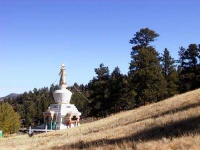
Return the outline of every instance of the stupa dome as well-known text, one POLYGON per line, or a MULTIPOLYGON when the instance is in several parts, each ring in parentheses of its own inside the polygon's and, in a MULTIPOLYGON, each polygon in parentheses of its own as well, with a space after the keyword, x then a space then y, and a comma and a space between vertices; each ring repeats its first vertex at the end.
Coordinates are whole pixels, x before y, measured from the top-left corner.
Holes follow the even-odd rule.
POLYGON ((71 95, 72 97, 72 92, 65 88, 67 87, 65 76, 66 76, 65 65, 63 64, 62 63, 61 67, 59 75, 60 75, 59 88, 59 89, 54 92, 53 95, 54 99, 56 103, 70 103, 71 95))
POLYGON ((72 92, 64 88, 57 90, 53 93, 53 96, 56 103, 70 103, 71 95, 72 97, 72 92))

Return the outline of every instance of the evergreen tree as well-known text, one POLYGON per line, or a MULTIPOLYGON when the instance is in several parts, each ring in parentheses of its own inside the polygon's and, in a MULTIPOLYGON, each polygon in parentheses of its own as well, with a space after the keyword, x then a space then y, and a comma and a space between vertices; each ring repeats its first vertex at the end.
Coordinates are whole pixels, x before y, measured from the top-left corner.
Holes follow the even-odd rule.
POLYGON ((4 133, 8 133, 10 134, 18 132, 18 131, 20 127, 20 118, 19 114, 14 111, 12 107, 9 103, 1 103, 0 106, 0 131, 1 129, 4 133))
POLYGON ((74 87, 76 88, 71 88, 72 93, 73 92, 72 96, 71 101, 70 103, 75 104, 75 105, 82 114, 81 115, 85 117, 89 114, 89 102, 86 98, 88 97, 88 92, 86 86, 83 85, 83 84, 79 86, 77 83, 74 83, 74 87))
POLYGON ((171 57, 169 52, 166 47, 162 56, 162 71, 166 81, 167 81, 166 93, 165 98, 171 97, 172 96, 178 93, 178 78, 175 64, 175 60, 171 57))
POLYGON ((199 47, 195 44, 190 44, 187 49, 186 49, 182 47, 180 48, 179 53, 180 72, 179 77, 179 89, 181 93, 191 90, 193 90, 199 87, 200 79, 200 68, 198 63, 199 63, 198 61, 200 53, 199 47))
POLYGON ((25 106, 24 112, 25 110, 25 118, 23 119, 25 119, 28 126, 32 125, 32 124, 35 120, 35 116, 36 112, 34 108, 33 102, 31 101, 26 100, 25 103, 24 108, 25 106))
POLYGON ((109 104, 108 98, 109 94, 108 86, 109 80, 109 71, 108 67, 105 67, 104 64, 100 64, 100 66, 99 68, 95 68, 95 72, 97 76, 93 78, 93 79, 88 85, 88 87, 90 91, 90 95, 89 99, 91 100, 90 106, 91 110, 90 111, 90 115, 98 117, 102 117, 107 116, 108 112, 107 112, 109 104))
POLYGON ((135 102, 136 100, 136 106, 145 105, 147 101, 149 103, 150 103, 158 101, 164 98, 164 96, 166 88, 166 82, 162 74, 162 70, 160 64, 160 58, 158 53, 152 46, 148 45, 155 40, 155 38, 159 36, 156 32, 147 28, 143 28, 145 29, 140 29, 140 31, 135 33, 134 38, 130 39, 130 43, 135 45, 132 47, 131 58, 132 58, 129 69, 130 69, 129 74, 131 89, 130 91, 135 91, 136 93, 135 102))
MULTIPOLYGON (((36 111, 35 118, 37 123, 40 122, 40 123, 43 122, 43 113, 44 111, 42 109, 42 105, 40 100, 36 102, 38 103, 34 104, 36 105, 36 111)), ((46 107, 46 109, 47 109, 47 108, 46 107)))
POLYGON ((134 34, 134 39, 133 37, 130 41, 131 44, 135 44, 137 46, 133 47, 133 52, 134 50, 135 48, 136 50, 136 47, 142 48, 142 47, 144 48, 150 45, 149 44, 149 43, 154 41, 157 36, 158 38, 159 34, 158 34, 154 31, 147 28, 141 28, 143 29, 139 29, 141 30, 135 33, 137 34, 134 34))
POLYGON ((109 109, 109 113, 115 113, 123 110, 127 110, 133 108, 133 103, 135 103, 128 98, 126 93, 128 92, 128 86, 127 77, 124 75, 120 73, 120 69, 117 66, 112 73, 111 72, 109 87, 109 99, 110 103, 109 109))

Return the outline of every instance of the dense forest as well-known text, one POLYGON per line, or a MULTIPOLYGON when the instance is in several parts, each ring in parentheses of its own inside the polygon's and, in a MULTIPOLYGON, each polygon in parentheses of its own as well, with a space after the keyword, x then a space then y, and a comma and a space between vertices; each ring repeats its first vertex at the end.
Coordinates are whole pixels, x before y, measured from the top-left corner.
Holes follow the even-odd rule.
MULTIPOLYGON (((196 89, 200 87, 200 45, 192 43, 186 48, 181 46, 177 52, 179 56, 179 60, 175 60, 170 54, 170 51, 166 47, 161 54, 151 45, 153 41, 157 39, 160 35, 155 31, 147 28, 143 28, 136 32, 130 40, 130 44, 132 44, 132 49, 130 55, 130 61, 129 72, 126 74, 122 74, 119 67, 116 66, 114 70, 110 72, 109 68, 102 63, 98 67, 94 69, 96 76, 86 85, 74 83, 74 85, 67 88, 73 92, 71 103, 75 104, 80 112, 82 112, 82 117, 104 117, 121 111, 133 109, 141 106, 160 101, 164 99, 175 95, 181 93, 196 89)), ((32 91, 26 92, 20 95, 15 99, 5 99, 21 117, 23 126, 33 125, 38 125, 43 122, 43 113, 51 103, 54 103, 53 96, 53 92, 59 87, 56 85, 51 85, 50 88, 46 87, 39 89, 34 88, 32 91)))

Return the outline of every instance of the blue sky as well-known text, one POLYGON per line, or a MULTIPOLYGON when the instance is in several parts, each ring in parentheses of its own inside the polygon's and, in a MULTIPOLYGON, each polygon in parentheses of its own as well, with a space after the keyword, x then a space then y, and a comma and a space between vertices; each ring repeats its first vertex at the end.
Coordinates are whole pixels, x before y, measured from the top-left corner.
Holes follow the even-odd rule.
POLYGON ((132 45, 129 42, 133 35, 142 28, 147 27, 155 31, 160 35, 154 43, 152 43, 158 52, 162 53, 164 48, 168 48, 172 56, 176 59, 178 58, 177 54, 180 46, 188 47, 189 44, 193 43, 200 44, 200 2, 193 0, 113 0, 0 0, 0 93, 0 97, 8 95, 10 93, 21 93, 37 88, 48 87, 54 82, 58 83, 60 64, 65 63, 67 72, 67 84, 71 86, 74 82, 86 84, 95 76, 94 68, 98 68, 100 63, 104 63, 104 65, 109 67, 111 73, 117 65, 123 74, 127 74, 130 61, 130 54, 132 45))

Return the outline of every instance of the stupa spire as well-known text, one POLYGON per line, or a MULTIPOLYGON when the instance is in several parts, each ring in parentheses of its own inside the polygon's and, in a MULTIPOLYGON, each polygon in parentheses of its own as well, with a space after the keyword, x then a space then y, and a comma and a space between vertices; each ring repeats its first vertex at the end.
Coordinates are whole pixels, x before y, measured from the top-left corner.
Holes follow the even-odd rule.
POLYGON ((66 65, 62 64, 61 67, 59 75, 60 75, 60 79, 59 84, 60 88, 64 87, 65 89, 67 87, 66 80, 65 76, 66 76, 65 66, 66 65))

